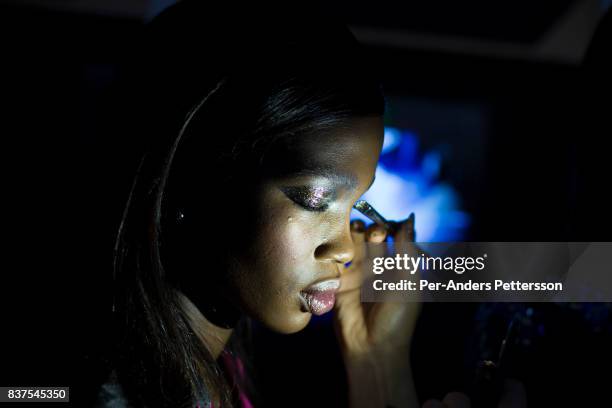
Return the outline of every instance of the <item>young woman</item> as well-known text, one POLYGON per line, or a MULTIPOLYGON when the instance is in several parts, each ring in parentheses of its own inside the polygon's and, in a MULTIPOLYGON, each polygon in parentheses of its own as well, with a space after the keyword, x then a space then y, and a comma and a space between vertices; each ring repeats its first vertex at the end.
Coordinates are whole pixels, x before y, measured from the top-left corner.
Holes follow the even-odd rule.
MULTIPOLYGON (((133 137, 141 137, 145 150, 123 215, 116 244, 114 309, 117 337, 111 379, 102 387, 99 406, 186 406, 252 406, 244 363, 231 348, 244 343, 243 336, 250 318, 280 333, 293 333, 305 328, 312 316, 332 311, 347 372, 351 407, 417 406, 408 360, 409 344, 418 309, 414 304, 360 304, 360 262, 364 259, 365 243, 385 241, 384 229, 349 222, 352 205, 371 185, 383 140, 384 99, 373 68, 377 63, 368 56, 345 27, 306 9, 285 10, 281 7, 234 11, 186 0, 164 12, 146 30, 144 51, 124 79, 129 86, 126 105, 133 137)), ((414 240, 413 217, 399 224, 396 240, 414 240)))

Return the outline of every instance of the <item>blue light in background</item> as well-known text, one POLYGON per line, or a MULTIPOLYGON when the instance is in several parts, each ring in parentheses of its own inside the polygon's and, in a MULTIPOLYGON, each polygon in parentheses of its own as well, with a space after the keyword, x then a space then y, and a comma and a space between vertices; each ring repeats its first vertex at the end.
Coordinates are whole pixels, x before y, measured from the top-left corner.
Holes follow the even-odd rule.
MULTIPOLYGON (((409 131, 386 126, 384 143, 376 173, 376 180, 370 189, 362 198, 368 201, 388 220, 402 220, 407 218, 411 212, 415 212, 415 225, 418 242, 444 242, 459 241, 463 239, 470 222, 470 216, 460 209, 460 198, 455 189, 449 184, 439 179, 442 162, 442 155, 436 151, 419 152, 419 140, 416 134, 409 131)), ((353 209, 352 218, 370 222, 367 218, 353 209)))

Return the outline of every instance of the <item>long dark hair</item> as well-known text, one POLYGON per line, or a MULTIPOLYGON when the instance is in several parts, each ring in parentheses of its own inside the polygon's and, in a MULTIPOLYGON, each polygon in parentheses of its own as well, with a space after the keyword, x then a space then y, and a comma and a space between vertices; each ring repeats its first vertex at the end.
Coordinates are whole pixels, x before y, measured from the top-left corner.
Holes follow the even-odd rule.
MULTIPOLYGON (((145 149, 121 221, 115 247, 114 274, 116 288, 113 301, 117 339, 114 365, 127 398, 135 406, 190 406, 205 393, 221 401, 222 406, 231 406, 235 401, 231 386, 207 347, 194 332, 176 289, 188 293, 193 286, 212 296, 205 288, 226 265, 224 239, 231 239, 233 234, 226 232, 249 218, 239 214, 245 210, 228 199, 223 213, 237 216, 230 221, 211 215, 218 208, 212 199, 252 185, 247 179, 259 177, 267 149, 276 141, 287 136, 300 137, 336 129, 351 118, 384 114, 384 100, 372 62, 347 28, 311 9, 287 10, 276 4, 273 8, 239 11, 241 16, 195 1, 184 1, 164 12, 146 28, 142 50, 122 79, 128 86, 123 105, 132 124, 129 131, 145 149), (204 268, 204 278, 192 272, 204 253, 219 253, 204 268), (218 246, 206 241, 201 235, 207 227, 221 232, 218 246)), ((231 343, 236 344, 248 321, 242 317, 232 336, 231 343)))

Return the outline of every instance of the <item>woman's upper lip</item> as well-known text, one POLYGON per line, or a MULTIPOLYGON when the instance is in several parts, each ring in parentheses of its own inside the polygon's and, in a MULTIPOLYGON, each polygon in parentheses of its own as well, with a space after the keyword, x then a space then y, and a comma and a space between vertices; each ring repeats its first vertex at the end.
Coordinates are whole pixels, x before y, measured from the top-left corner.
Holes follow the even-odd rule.
POLYGON ((335 291, 339 289, 340 285, 340 278, 328 278, 323 280, 316 282, 305 289, 304 288, 304 292, 330 291, 335 291))

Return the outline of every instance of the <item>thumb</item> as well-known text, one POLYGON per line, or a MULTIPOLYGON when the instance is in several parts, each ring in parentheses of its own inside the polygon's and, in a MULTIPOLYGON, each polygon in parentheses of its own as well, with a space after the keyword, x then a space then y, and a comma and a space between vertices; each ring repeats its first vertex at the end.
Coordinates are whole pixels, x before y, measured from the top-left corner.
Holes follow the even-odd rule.
POLYGON ((395 242, 415 242, 416 238, 415 223, 415 214, 411 213, 409 217, 403 221, 397 222, 393 222, 396 230, 394 237, 395 242))

